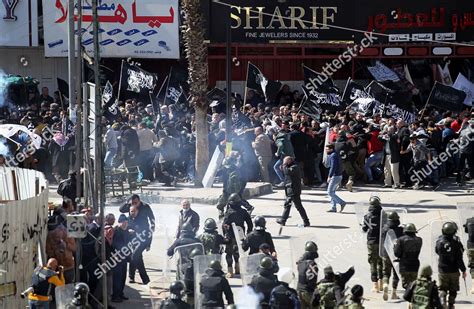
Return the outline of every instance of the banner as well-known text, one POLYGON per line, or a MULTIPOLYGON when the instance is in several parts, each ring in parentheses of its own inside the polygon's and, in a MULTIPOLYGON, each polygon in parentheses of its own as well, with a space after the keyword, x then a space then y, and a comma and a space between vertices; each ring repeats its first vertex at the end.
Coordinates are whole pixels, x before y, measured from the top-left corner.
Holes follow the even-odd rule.
POLYGON ((409 90, 410 90, 413 95, 417 95, 420 91, 415 87, 409 71, 407 65, 395 64, 397 65, 392 65, 392 70, 396 73, 400 80, 400 82, 403 86, 405 88, 409 90))
POLYGON ((466 105, 471 106, 474 100, 474 83, 473 83, 466 78, 463 74, 459 73, 453 85, 454 88, 465 92, 466 93, 466 97, 463 103, 466 105))
POLYGON ((466 97, 466 93, 464 91, 458 90, 452 87, 444 85, 438 82, 435 82, 428 99, 427 104, 430 105, 447 110, 454 111, 462 111, 467 107, 463 103, 466 97))
POLYGON ((365 90, 365 88, 354 81, 349 79, 346 85, 345 90, 343 94, 343 101, 350 105, 351 109, 352 109, 360 113, 368 116, 373 114, 373 110, 375 106, 376 102, 375 98, 365 90))
POLYGON ((154 90, 156 82, 156 75, 148 72, 138 67, 139 66, 132 65, 125 61, 122 61, 121 82, 121 89, 131 92, 137 93, 147 97, 149 92, 154 90))
POLYGON ((319 120, 321 115, 323 111, 321 107, 313 100, 309 99, 310 95, 305 87, 302 87, 302 89, 304 96, 301 104, 300 111, 310 117, 314 120, 319 120))
MULTIPOLYGON (((99 0, 98 9, 100 32, 99 42, 101 57, 122 57, 179 59, 179 13, 178 0, 123 0, 119 1, 109 0, 99 0)), ((43 0, 43 16, 45 57, 68 57, 68 7, 67 0, 43 0)), ((93 55, 92 7, 84 2, 82 9, 82 27, 80 31, 82 35, 82 43, 89 55, 93 55)))
POLYGON ((226 103, 227 95, 224 91, 216 87, 207 93, 207 98, 209 105, 209 107, 216 107, 220 105, 221 104, 226 103))
POLYGON ((368 66, 367 68, 376 81, 392 81, 396 82, 400 80, 396 73, 379 61, 376 61, 376 63, 374 67, 368 66))
POLYGON ((36 1, 3 0, 0 4, 0 46, 11 46, 15 47, 26 46, 38 46, 38 6, 36 1))

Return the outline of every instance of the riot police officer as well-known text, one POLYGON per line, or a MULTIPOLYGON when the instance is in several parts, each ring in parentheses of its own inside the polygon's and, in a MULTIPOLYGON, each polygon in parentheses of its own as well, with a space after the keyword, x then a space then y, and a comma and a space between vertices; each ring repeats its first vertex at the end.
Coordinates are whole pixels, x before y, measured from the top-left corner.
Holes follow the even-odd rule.
POLYGON ((195 237, 195 232, 194 234, 193 227, 188 223, 184 223, 180 235, 180 237, 175 240, 172 245, 168 248, 167 253, 168 256, 171 257, 174 255, 174 249, 177 247, 190 244, 197 243, 201 243, 201 241, 195 237))
POLYGON ((243 232, 247 231, 250 232, 253 228, 253 224, 250 216, 248 212, 244 210, 241 206, 241 201, 240 197, 236 194, 232 194, 229 198, 229 206, 225 214, 223 224, 224 237, 226 245, 226 260, 228 268, 228 277, 233 277, 234 274, 232 266, 235 260, 235 274, 240 274, 240 270, 238 262, 239 258, 237 243, 239 235, 235 235, 232 227, 232 223, 241 228, 243 232), (245 224, 247 225, 247 229, 245 229, 245 224))
POLYGON ((436 244, 435 251, 439 258, 438 263, 440 290, 440 296, 442 305, 446 306, 446 298, 448 298, 448 308, 453 308, 459 287, 459 271, 461 271, 464 279, 466 278, 466 267, 463 260, 463 253, 464 249, 462 244, 455 235, 457 231, 457 225, 453 222, 447 222, 443 224, 442 231, 442 235, 437 239, 436 244))
POLYGON ((296 291, 288 286, 294 278, 294 274, 290 268, 285 268, 280 270, 278 274, 278 285, 271 291, 270 298, 270 309, 288 309, 292 308, 295 309, 300 308, 300 302, 296 291))
POLYGON ((203 295, 203 308, 224 308, 224 302, 221 294, 224 294, 226 298, 228 304, 234 304, 233 294, 228 281, 224 276, 220 262, 218 260, 210 261, 209 267, 206 271, 200 283, 200 291, 203 295))
POLYGON ((224 243, 224 237, 218 233, 217 229, 217 225, 214 219, 209 218, 205 220, 204 227, 204 232, 197 238, 203 243, 204 249, 206 255, 211 254, 221 254, 221 247, 224 243))
MULTIPOLYGON (((388 215, 388 221, 382 229, 382 239, 384 239, 388 232, 388 231, 392 230, 395 234, 397 239, 403 236, 403 229, 400 225, 400 219, 398 214, 394 211, 388 215)), ((386 302, 388 299, 388 289, 390 277, 392 273, 393 265, 386 253, 382 258, 383 264, 383 298, 386 302)), ((398 286, 399 280, 397 273, 393 271, 392 287, 392 291, 391 300, 399 299, 396 291, 398 286)))
POLYGON ((273 272, 273 260, 269 257, 263 257, 260 262, 259 273, 253 277, 249 286, 252 287, 255 293, 259 293, 263 294, 263 298, 260 303, 262 309, 269 308, 270 295, 273 289, 278 285, 277 278, 273 272))
POLYGON ((431 308, 442 309, 438 292, 438 288, 435 281, 432 281, 432 270, 431 266, 427 265, 421 268, 420 271, 419 277, 416 281, 412 282, 409 286, 405 291, 403 297, 406 301, 410 302, 413 308, 431 308))
POLYGON ((367 233, 368 260, 370 265, 371 277, 373 284, 372 292, 378 292, 382 290, 383 271, 383 265, 382 260, 379 254, 380 232, 380 222, 381 210, 382 210, 380 198, 373 196, 369 200, 369 206, 368 213, 364 216, 364 220, 362 230, 367 233))
POLYGON ((194 257, 200 255, 204 254, 203 253, 200 248, 193 248, 189 254, 189 258, 186 263, 185 262, 183 266, 184 280, 184 286, 185 290, 184 293, 186 296, 186 301, 191 307, 194 303, 194 257))
POLYGON ((324 269, 324 278, 317 284, 316 289, 314 294, 313 305, 318 308, 322 308, 327 309, 331 308, 336 308, 337 303, 336 294, 336 288, 335 275, 333 270, 331 266, 326 266, 324 269))
POLYGON ((415 225, 411 223, 405 225, 403 230, 404 236, 400 237, 397 241, 394 247, 394 252, 395 256, 399 259, 400 273, 402 281, 402 285, 405 290, 408 287, 410 283, 416 280, 420 264, 419 260, 419 256, 421 249, 423 241, 420 237, 416 236, 417 230, 415 225))
POLYGON ((464 230, 468 235, 467 245, 468 265, 470 269, 471 278, 473 283, 471 289, 471 294, 474 294, 474 217, 472 217, 467 219, 465 224, 464 225, 464 230))
POLYGON ((270 246, 270 252, 273 253, 275 252, 275 247, 272 238, 271 234, 265 231, 266 227, 266 219, 262 216, 256 216, 254 219, 254 230, 248 234, 246 238, 243 242, 242 247, 245 251, 249 250, 249 254, 254 254, 259 252, 259 248, 264 242, 270 246))
POLYGON ((317 282, 318 274, 318 269, 317 265, 315 261, 318 257, 318 248, 316 244, 312 241, 308 241, 305 245, 305 251, 301 258, 297 262, 298 275, 297 290, 298 294, 301 304, 302 309, 313 309, 312 302, 313 294, 315 290, 317 282))
POLYGON ((169 291, 170 289, 170 296, 163 301, 160 305, 159 309, 190 309, 191 307, 190 305, 186 303, 181 299, 184 288, 184 284, 180 281, 174 281, 170 286, 169 291))
POLYGON ((51 285, 58 286, 63 286, 65 283, 62 266, 59 267, 59 272, 55 272, 58 267, 58 263, 56 259, 50 258, 47 263, 46 267, 37 267, 34 271, 32 277, 32 282, 31 286, 32 290, 28 295, 28 302, 30 308, 38 308, 49 307, 50 297, 51 285))

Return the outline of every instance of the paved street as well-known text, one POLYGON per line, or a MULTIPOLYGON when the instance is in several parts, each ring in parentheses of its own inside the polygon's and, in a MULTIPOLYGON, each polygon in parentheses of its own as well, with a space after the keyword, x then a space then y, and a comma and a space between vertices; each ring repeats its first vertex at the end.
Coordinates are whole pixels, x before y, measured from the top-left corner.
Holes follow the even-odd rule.
MULTIPOLYGON (((406 308, 406 303, 401 301, 390 301, 386 304, 382 299, 382 294, 370 293, 371 286, 365 237, 360 231, 354 205, 367 202, 371 194, 375 193, 381 196, 384 208, 405 207, 409 211, 405 221, 415 223, 418 229, 422 228, 419 234, 424 240, 421 256, 421 264, 432 263, 431 245, 432 239, 429 221, 441 216, 459 220, 455 206, 457 202, 474 202, 472 193, 445 185, 438 192, 424 191, 382 189, 373 187, 355 188, 354 192, 340 191, 340 196, 349 203, 343 213, 327 213, 328 201, 325 191, 319 188, 303 191, 302 199, 312 224, 310 228, 298 227, 302 222, 294 208, 281 236, 277 236, 279 227, 274 220, 281 214, 284 195, 282 190, 249 200, 256 208, 253 214, 266 216, 268 230, 273 234, 278 254, 280 267, 291 267, 297 258, 303 251, 304 242, 308 239, 315 239, 319 247, 319 264, 321 269, 328 264, 332 265, 335 271, 344 271, 354 264, 356 272, 348 285, 361 284, 365 287, 366 308, 381 308, 389 304, 389 308, 406 308)), ((179 205, 153 204, 152 207, 159 225, 155 235, 151 250, 145 254, 145 262, 152 281, 151 287, 161 286, 169 277, 164 276, 163 269, 174 268, 174 262, 170 262, 165 256, 165 248, 171 242, 176 230, 179 205)), ((126 294, 132 299, 116 306, 118 308, 139 308, 151 306, 149 287, 135 283, 127 286, 126 294)), ((201 215, 201 225, 207 217, 218 218, 214 206, 193 204, 192 208, 201 215)), ((474 295, 466 296, 463 282, 456 308, 473 308, 474 295)), ((241 280, 237 278, 230 280, 235 293, 239 293, 241 280)), ((106 211, 118 214, 118 207, 110 206, 106 211)), ((183 192, 183 197, 192 195, 192 188, 183 192)), ((467 288, 471 289, 471 279, 468 277, 467 288)), ((237 297, 237 301, 247 298, 237 297)), ((154 295, 159 290, 153 289, 154 295)))

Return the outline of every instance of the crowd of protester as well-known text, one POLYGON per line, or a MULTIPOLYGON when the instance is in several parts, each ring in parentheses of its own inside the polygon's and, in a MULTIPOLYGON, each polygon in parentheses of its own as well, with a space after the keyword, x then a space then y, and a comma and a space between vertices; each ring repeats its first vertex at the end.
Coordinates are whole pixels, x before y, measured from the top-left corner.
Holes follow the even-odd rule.
MULTIPOLYGON (((301 97, 298 91, 292 91, 285 84, 275 100, 278 104, 268 104, 256 91, 250 90, 245 101, 238 94, 234 98, 232 121, 234 149, 239 151, 244 163, 244 173, 248 181, 261 181, 270 182, 278 186, 284 180, 280 168, 284 156, 293 156, 304 173, 304 183, 309 186, 325 184, 327 170, 322 161, 327 128, 329 127, 329 141, 343 157, 344 173, 344 182, 351 191, 354 184, 378 183, 384 186, 420 188, 426 181, 436 189, 443 178, 456 174, 458 184, 473 176, 472 147, 473 118, 470 112, 456 113, 448 111, 443 113, 435 109, 425 109, 419 120, 409 124, 399 119, 383 118, 379 115, 368 116, 349 109, 320 115, 315 120, 300 112, 301 97), (427 165, 444 151, 449 158, 428 170, 427 165)), ((104 120, 105 169, 138 166, 142 174, 141 178, 170 185, 185 181, 194 182, 195 126, 192 108, 181 110, 176 104, 161 105, 159 111, 154 111, 153 106, 133 98, 118 102, 120 113, 113 119, 104 120)), ((36 98, 30 97, 28 108, 10 114, 2 123, 16 123, 24 125, 40 136, 49 131, 53 137, 42 143, 41 147, 21 162, 16 162, 19 166, 38 169, 43 172, 51 182, 59 182, 67 178, 68 172, 74 168, 75 156, 75 125, 69 120, 67 111, 61 108, 61 101, 56 92, 55 98, 50 97, 48 88, 44 87, 36 98)), ((218 105, 210 108, 208 116, 209 130, 209 151, 211 156, 216 146, 222 146, 225 142, 225 109, 218 105)), ((2 141, 8 145, 10 157, 24 148, 29 141, 21 132, 9 139, 2 141)))

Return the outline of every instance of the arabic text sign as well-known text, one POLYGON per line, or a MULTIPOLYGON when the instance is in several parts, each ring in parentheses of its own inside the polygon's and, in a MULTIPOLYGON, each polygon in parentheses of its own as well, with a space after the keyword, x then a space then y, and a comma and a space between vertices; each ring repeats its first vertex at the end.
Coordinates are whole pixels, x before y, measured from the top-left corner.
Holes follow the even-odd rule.
MULTIPOLYGON (((98 8, 99 22, 99 43, 102 57, 125 57, 179 59, 179 15, 178 0, 123 0, 119 1, 107 0, 99 0, 98 8)), ((67 33, 68 28, 67 24, 68 16, 67 0, 43 0, 45 55, 49 57, 67 57, 68 50, 67 33)), ((89 53, 93 53, 92 8, 86 3, 83 7, 82 28, 76 33, 82 32, 84 46, 89 53)), ((75 15, 76 22, 78 17, 75 15)))
POLYGON ((31 5, 29 5, 29 1, 9 0, 10 1, 4 0, 0 3, 0 46, 38 46, 38 22, 37 5, 36 1, 31 1, 31 5))

